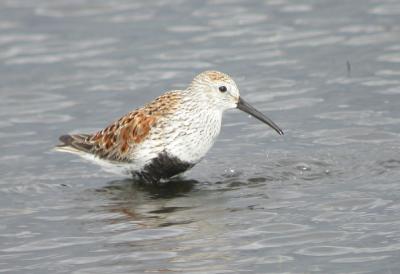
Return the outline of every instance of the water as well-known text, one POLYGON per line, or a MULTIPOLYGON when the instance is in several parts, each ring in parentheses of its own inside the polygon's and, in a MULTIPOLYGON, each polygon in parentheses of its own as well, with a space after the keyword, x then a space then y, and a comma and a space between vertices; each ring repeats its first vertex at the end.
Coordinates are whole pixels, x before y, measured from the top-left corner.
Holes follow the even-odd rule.
POLYGON ((400 110, 400 4, 394 0, 316 1, 278 0, 256 1, 129 1, 125 0, 87 1, 5 0, 0 3, 0 142, 0 273, 339 273, 400 273, 400 158, 399 154, 400 110), (220 138, 204 160, 180 180, 158 188, 138 185, 126 178, 115 177, 73 156, 52 151, 59 135, 70 132, 90 132, 102 128, 114 119, 157 96, 165 90, 185 87, 195 74, 206 69, 217 69, 231 74, 238 84, 244 98, 268 115, 286 131, 283 138, 264 125, 237 110, 226 113, 220 138))

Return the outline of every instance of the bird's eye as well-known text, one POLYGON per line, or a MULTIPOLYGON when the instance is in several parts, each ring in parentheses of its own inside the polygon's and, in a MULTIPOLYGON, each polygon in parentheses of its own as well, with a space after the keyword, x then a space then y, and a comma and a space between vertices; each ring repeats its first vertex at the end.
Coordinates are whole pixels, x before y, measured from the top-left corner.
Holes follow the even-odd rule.
POLYGON ((220 92, 226 92, 227 90, 226 86, 220 86, 219 89, 220 92))

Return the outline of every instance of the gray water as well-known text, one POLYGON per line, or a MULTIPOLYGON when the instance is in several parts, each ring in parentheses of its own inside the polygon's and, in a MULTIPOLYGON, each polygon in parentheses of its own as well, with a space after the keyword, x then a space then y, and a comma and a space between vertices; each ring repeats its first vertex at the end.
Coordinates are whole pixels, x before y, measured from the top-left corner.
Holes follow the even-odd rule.
POLYGON ((396 0, 317 0, 215 1, 41 0, 2 0, 0 7, 0 273, 355 273, 400 273, 400 97, 400 2, 396 0), (92 132, 169 89, 184 88, 198 72, 215 68, 230 74, 236 81, 244 98, 269 116, 285 130, 285 136, 281 137, 264 125, 238 111, 226 112, 222 132, 217 142, 204 160, 182 178, 158 187, 139 185, 128 178, 113 176, 73 156, 52 151, 59 135, 71 132, 92 132))

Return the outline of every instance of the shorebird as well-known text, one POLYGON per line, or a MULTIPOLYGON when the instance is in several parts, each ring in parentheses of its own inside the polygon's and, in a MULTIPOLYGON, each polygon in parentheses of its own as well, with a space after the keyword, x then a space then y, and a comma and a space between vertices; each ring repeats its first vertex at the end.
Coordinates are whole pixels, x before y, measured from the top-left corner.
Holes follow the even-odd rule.
POLYGON ((59 138, 62 143, 57 146, 57 150, 73 153, 100 164, 107 171, 121 174, 131 174, 144 181, 151 182, 159 182, 184 172, 192 167, 201 160, 212 146, 220 132, 223 112, 228 109, 237 108, 253 116, 273 128, 278 134, 283 135, 283 131, 272 121, 245 101, 240 95, 238 87, 231 77, 221 72, 215 71, 205 71, 196 76, 188 87, 184 90, 175 90, 167 92, 141 108, 131 111, 102 130, 92 134, 77 134, 63 135, 59 138))

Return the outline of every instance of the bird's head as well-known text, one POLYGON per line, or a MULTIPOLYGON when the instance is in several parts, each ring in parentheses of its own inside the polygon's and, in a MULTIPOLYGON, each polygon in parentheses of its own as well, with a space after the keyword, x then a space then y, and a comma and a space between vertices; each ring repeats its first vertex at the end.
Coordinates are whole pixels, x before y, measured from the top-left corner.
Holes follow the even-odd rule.
POLYGON ((232 78, 226 74, 216 71, 205 71, 196 76, 190 86, 190 90, 206 101, 205 103, 218 110, 224 111, 228 109, 237 108, 249 114, 273 128, 276 131, 281 135, 283 135, 283 131, 270 119, 257 110, 245 101, 243 99, 236 84, 232 78))

